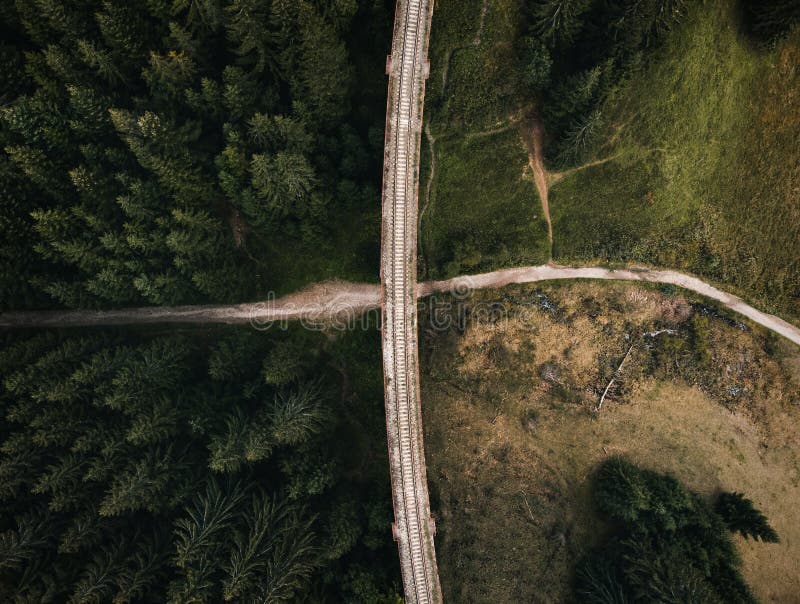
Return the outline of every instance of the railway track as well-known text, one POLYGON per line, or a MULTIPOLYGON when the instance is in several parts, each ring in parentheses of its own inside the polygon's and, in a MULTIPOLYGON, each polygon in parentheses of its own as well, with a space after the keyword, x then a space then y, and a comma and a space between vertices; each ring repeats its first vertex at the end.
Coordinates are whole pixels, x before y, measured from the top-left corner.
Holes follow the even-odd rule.
POLYGON ((410 604, 438 603, 442 600, 433 540, 435 529, 430 513, 424 455, 419 388, 416 301, 416 252, 419 160, 425 79, 428 71, 427 51, 433 0, 397 0, 391 57, 386 61, 389 80, 384 168, 381 268, 383 320, 382 332, 387 430, 394 511, 393 535, 398 545, 406 601, 410 604))

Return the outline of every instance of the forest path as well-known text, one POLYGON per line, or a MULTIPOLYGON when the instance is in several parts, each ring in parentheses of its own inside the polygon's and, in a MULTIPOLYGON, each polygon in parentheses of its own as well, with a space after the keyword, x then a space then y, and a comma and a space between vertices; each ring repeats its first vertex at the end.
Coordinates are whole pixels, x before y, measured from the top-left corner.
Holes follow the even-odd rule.
POLYGON ((542 151, 543 128, 538 118, 534 117, 522 124, 521 129, 521 134, 529 155, 529 164, 532 170, 536 187, 538 192, 548 229, 548 240, 549 246, 548 261, 552 261, 553 255, 553 229, 549 206, 547 174, 543 166, 542 151))
MULTIPOLYGON (((342 321, 380 307, 380 285, 339 281, 327 281, 287 296, 264 302, 232 305, 131 308, 109 311, 36 311, 0 313, 0 328, 20 328, 63 327, 166 323, 251 323, 256 326, 283 320, 298 320, 313 321, 315 326, 324 323, 339 325, 342 321)), ((473 275, 464 275, 447 280, 418 283, 416 297, 421 298, 437 293, 502 287, 511 284, 520 284, 554 280, 580 279, 634 281, 674 285, 712 299, 758 324, 800 345, 800 328, 774 315, 757 310, 735 295, 726 292, 694 276, 676 271, 634 267, 616 270, 599 267, 565 267, 549 265, 540 265, 501 270, 473 275)))

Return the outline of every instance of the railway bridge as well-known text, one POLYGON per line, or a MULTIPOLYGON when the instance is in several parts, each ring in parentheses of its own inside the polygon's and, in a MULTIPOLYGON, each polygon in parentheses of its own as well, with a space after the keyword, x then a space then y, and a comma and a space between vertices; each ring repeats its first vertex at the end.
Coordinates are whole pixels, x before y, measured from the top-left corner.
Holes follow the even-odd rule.
POLYGON ((394 538, 398 545, 406 601, 410 604, 438 604, 442 601, 434 544, 435 525, 431 516, 426 474, 419 388, 416 300, 417 296, 416 256, 419 164, 425 82, 429 69, 427 58, 428 43, 434 0, 397 0, 391 54, 387 59, 387 72, 389 76, 384 155, 381 259, 382 307, 383 312, 382 337, 387 435, 395 522, 392 527, 394 538))

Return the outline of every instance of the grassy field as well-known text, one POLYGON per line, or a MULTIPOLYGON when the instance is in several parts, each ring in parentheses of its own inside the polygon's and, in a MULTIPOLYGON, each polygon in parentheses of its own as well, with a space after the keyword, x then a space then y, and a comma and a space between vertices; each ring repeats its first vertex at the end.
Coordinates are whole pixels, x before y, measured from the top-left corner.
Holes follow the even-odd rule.
POLYGON ((457 136, 437 142, 437 177, 431 192, 431 199, 422 218, 422 230, 420 236, 421 253, 430 277, 438 278, 490 269, 494 267, 541 263, 547 259, 547 231, 532 179, 527 170, 528 159, 516 129, 494 135, 475 138, 457 136))
POLYGON ((550 191, 550 205, 554 223, 556 260, 564 261, 596 259, 645 262, 690 270, 734 286, 765 307, 800 317, 800 168, 798 162, 800 143, 800 30, 772 50, 759 49, 743 32, 735 2, 719 0, 694 5, 680 27, 669 34, 663 46, 652 54, 648 68, 636 74, 613 95, 603 108, 607 132, 595 158, 614 157, 610 162, 575 172, 558 182, 550 191))
POLYGON ((482 0, 459 1, 443 0, 437 4, 433 22, 430 54, 431 74, 427 84, 425 113, 430 132, 435 141, 436 171, 428 196, 427 185, 433 167, 430 147, 423 138, 422 170, 420 190, 420 266, 423 277, 441 278, 463 272, 547 261, 548 251, 546 226, 532 179, 527 168, 528 158, 515 122, 520 116, 520 98, 513 72, 513 42, 519 20, 520 1, 514 0, 487 3, 484 17, 482 0))
MULTIPOLYGON (((800 155, 800 29, 771 49, 760 46, 745 32, 735 0, 710 0, 692 5, 680 25, 666 35, 661 46, 647 51, 646 66, 635 70, 613 90, 602 108, 604 130, 589 162, 606 161, 562 174, 551 174, 550 205, 554 230, 554 260, 562 262, 642 262, 695 272, 726 285, 762 307, 796 320, 800 319, 800 155)), ((475 44, 481 21, 483 2, 442 0, 436 6, 431 41, 431 76, 427 84, 426 113, 436 144, 437 169, 421 230, 423 276, 441 277, 462 270, 486 269, 547 259, 537 196, 530 182, 523 179, 524 149, 514 135, 531 108, 515 76, 513 47, 522 25, 520 1, 489 2, 479 43, 475 44), (511 129, 485 141, 467 141, 466 134, 506 127, 511 129)), ((424 143, 420 204, 424 204, 432 154, 424 143)))
POLYGON ((719 490, 741 490, 764 510, 783 540, 777 546, 737 540, 747 578, 762 602, 793 602, 800 587, 800 433, 800 349, 670 289, 615 283, 580 283, 512 288, 475 295, 457 315, 466 318, 461 329, 427 333, 422 349, 426 372, 422 377, 428 471, 433 510, 437 518, 437 550, 445 599, 460 602, 559 602, 568 600, 570 573, 575 561, 602 538, 607 530, 590 508, 586 478, 602 459, 621 453, 642 466, 673 474, 691 488, 710 498, 719 490), (632 344, 633 349, 622 374, 598 413, 593 411, 606 384, 632 344), (661 328, 677 332, 650 338, 642 334, 661 328))
POLYGON ((484 0, 440 0, 435 7, 431 35, 430 48, 431 74, 426 84, 426 110, 434 133, 485 130, 507 120, 509 114, 518 109, 520 96, 513 70, 513 42, 520 19, 521 0, 503 0, 487 2, 483 18, 484 0), (476 43, 480 33, 480 45, 476 43))

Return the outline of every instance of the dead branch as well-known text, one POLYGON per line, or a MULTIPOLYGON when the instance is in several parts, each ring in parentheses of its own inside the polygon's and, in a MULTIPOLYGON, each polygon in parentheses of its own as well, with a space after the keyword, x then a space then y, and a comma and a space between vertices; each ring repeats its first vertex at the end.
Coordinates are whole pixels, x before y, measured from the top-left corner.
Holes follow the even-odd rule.
POLYGON ((601 397, 599 402, 592 411, 599 412, 610 389, 614 383, 617 376, 621 370, 624 364, 629 357, 634 347, 635 343, 632 343, 622 361, 613 374, 611 379, 605 389, 601 397))
MULTIPOLYGON (((612 375, 612 377, 606 387, 597 405, 592 409, 595 413, 599 412, 607 396, 609 391, 622 370, 623 366, 629 357, 637 341, 634 341, 630 346, 626 354, 617 368, 612 375)), ((656 330, 658 331, 647 332, 642 335, 642 338, 649 337, 654 338, 660 335, 665 334, 675 335, 678 331, 669 329, 656 330)))
POLYGON ((530 518, 535 525, 536 521, 533 514, 528 502, 526 494, 522 490, 521 493, 530 518))

